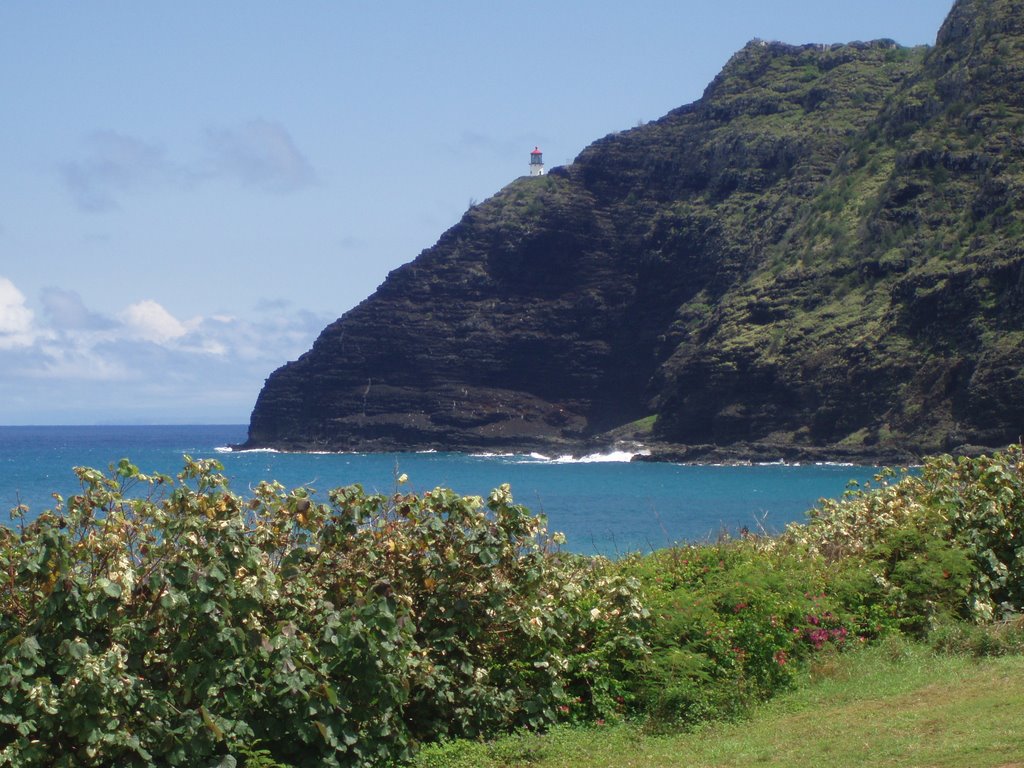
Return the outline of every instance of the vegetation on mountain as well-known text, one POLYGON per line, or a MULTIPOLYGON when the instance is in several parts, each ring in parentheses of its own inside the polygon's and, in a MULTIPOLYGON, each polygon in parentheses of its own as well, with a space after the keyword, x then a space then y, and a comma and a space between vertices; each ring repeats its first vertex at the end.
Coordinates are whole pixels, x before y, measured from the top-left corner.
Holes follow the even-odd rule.
POLYGON ((940 451, 976 452, 1017 441, 1024 426, 1024 100, 1024 4, 1019 0, 957 0, 933 47, 903 48, 890 41, 802 47, 755 40, 734 55, 698 101, 647 124, 603 138, 545 177, 519 179, 468 212, 431 248, 387 277, 376 293, 324 330, 309 352, 270 375, 253 411, 248 444, 283 448, 585 450, 627 437, 650 444, 656 458, 872 458, 894 463, 940 451))
POLYGON ((439 489, 419 495, 404 492, 400 476, 391 495, 367 495, 357 485, 334 490, 320 503, 311 490, 264 482, 247 499, 230 492, 216 462, 188 460, 180 476, 145 475, 125 459, 108 474, 80 467, 81 492, 28 522, 0 528, 0 765, 37 766, 373 766, 408 761, 420 746, 439 740, 484 739, 515 730, 542 731, 557 723, 594 724, 629 721, 676 729, 745 716, 757 705, 798 684, 810 667, 887 638, 910 635, 945 651, 992 655, 1024 652, 1024 450, 1018 445, 988 457, 929 459, 919 473, 880 475, 876 486, 852 489, 843 500, 825 501, 780 537, 740 536, 610 560, 565 554, 542 520, 514 503, 506 485, 484 500, 439 489))
MULTIPOLYGON (((1024 8, 1018 2, 957 2, 939 34, 936 46, 919 59, 869 122, 851 131, 822 182, 740 285, 719 299, 708 319, 688 332, 696 344, 678 346, 667 368, 675 378, 659 424, 666 435, 682 438, 694 433, 695 420, 712 418, 704 434, 719 441, 728 427, 712 421, 724 412, 714 387, 710 402, 687 402, 706 398, 698 377, 710 376, 731 387, 737 378, 760 378, 766 396, 762 406, 744 396, 731 405, 743 430, 736 436, 762 438, 781 428, 781 439, 840 445, 899 444, 916 451, 946 449, 966 443, 995 445, 1016 440, 1024 423, 1020 309, 1024 298, 1024 257, 1020 237, 1024 229, 1024 140, 1024 115, 1018 83, 1024 68, 1024 8), (803 413, 796 423, 782 424, 772 413, 787 402, 803 413)), ((893 58, 914 54, 893 49, 893 58)))

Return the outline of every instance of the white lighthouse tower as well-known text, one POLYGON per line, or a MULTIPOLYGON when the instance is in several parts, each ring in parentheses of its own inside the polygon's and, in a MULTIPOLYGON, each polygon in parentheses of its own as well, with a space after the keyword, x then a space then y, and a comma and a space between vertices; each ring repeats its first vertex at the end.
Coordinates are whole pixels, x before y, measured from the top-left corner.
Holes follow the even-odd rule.
POLYGON ((530 175, 531 177, 544 175, 544 167, 542 153, 537 146, 530 154, 530 175))

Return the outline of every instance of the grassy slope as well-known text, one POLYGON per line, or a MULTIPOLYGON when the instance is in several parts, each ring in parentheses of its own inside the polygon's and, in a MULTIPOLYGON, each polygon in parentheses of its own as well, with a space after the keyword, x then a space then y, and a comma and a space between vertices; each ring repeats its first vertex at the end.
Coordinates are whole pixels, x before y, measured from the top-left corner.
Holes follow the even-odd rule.
POLYGON ((743 768, 750 766, 827 765, 833 768, 858 766, 964 768, 1024 768, 1024 735, 1019 728, 1024 719, 1024 656, 977 660, 954 656, 937 656, 923 648, 894 643, 833 659, 811 671, 811 683, 766 705, 748 722, 715 725, 693 734, 651 735, 629 725, 588 728, 560 728, 543 737, 511 737, 490 745, 464 743, 424 751, 418 764, 435 768, 511 768, 528 765, 540 768, 640 768, 743 768))

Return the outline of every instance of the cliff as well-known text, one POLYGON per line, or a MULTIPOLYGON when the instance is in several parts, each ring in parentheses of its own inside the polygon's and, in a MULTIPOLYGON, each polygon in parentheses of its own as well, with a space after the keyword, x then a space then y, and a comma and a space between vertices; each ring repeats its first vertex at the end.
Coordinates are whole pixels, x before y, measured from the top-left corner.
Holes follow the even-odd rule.
POLYGON ((254 408, 247 445, 299 449, 582 450, 620 438, 638 438, 669 459, 726 456, 809 458, 900 457, 970 446, 999 446, 1018 439, 1024 425, 1024 0, 959 0, 930 48, 906 49, 889 41, 801 47, 754 40, 730 60, 699 100, 648 124, 606 137, 545 177, 519 179, 471 210, 420 257, 391 273, 374 294, 324 330, 309 352, 271 374, 254 408))

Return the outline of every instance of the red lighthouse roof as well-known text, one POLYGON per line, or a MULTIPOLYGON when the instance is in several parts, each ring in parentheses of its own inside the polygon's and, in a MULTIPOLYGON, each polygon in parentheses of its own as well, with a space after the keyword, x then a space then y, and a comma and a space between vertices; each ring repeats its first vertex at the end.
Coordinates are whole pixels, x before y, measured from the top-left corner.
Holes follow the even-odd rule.
POLYGON ((535 148, 531 153, 531 155, 538 155, 542 154, 538 147, 535 146, 535 148))

